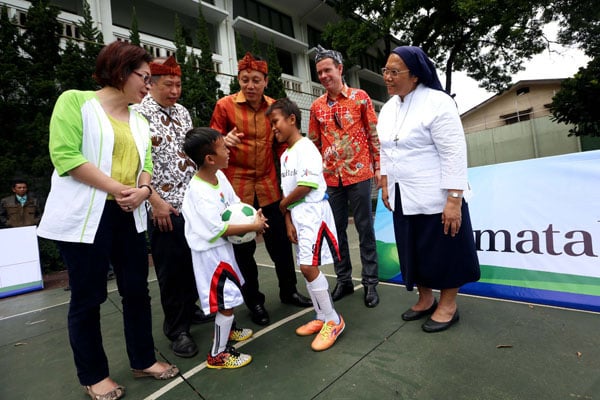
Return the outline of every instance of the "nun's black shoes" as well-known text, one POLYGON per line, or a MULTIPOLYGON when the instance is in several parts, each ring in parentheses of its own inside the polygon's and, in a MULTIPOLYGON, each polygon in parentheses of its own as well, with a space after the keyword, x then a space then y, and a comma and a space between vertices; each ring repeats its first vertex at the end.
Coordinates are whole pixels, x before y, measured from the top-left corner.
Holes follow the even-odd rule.
POLYGON ((453 316, 449 321, 445 322, 439 322, 435 321, 430 317, 422 326, 423 331, 430 333, 440 332, 445 330, 449 328, 457 322, 459 321, 459 313, 457 309, 453 316))
POLYGON ((404 321, 412 321, 420 319, 428 315, 430 315, 434 312, 437 307, 437 299, 434 298, 434 302, 433 302, 432 306, 425 310, 421 311, 416 311, 411 308, 410 308, 405 312, 401 316, 404 321))

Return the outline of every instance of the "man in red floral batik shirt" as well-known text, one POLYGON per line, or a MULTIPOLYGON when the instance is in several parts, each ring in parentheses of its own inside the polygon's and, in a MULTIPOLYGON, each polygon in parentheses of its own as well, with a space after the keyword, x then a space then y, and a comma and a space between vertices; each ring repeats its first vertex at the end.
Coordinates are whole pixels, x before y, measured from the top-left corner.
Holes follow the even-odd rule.
POLYGON ((325 49, 319 45, 315 59, 318 77, 327 92, 312 103, 310 111, 309 129, 308 136, 315 144, 323 156, 324 168, 323 172, 328 186, 329 201, 333 211, 337 230, 341 260, 334 265, 338 283, 331 294, 334 301, 353 293, 352 270, 346 229, 347 230, 350 204, 353 211, 354 221, 359 237, 362 272, 362 283, 364 287, 364 302, 367 307, 374 307, 380 302, 376 288, 378 281, 378 264, 372 214, 371 193, 372 177, 379 188, 380 173, 379 166, 380 157, 379 152, 380 148, 376 129, 377 119, 371 100, 365 91, 348 87, 343 80, 343 60, 340 52, 325 49))

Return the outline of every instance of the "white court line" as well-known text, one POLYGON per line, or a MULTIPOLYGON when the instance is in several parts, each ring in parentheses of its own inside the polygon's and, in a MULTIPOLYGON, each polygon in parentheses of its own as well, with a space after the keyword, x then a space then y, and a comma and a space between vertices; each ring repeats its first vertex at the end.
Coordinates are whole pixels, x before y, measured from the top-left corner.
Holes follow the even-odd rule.
MULTIPOLYGON (((460 296, 503 302, 518 304, 531 304, 537 307, 542 307, 568 311, 573 311, 583 313, 599 314, 598 312, 568 308, 564 307, 550 305, 531 303, 508 299, 495 298, 469 294, 459 293, 458 295, 460 296)), ((0 321, 2 321, 26 315, 43 311, 64 305, 70 304, 66 301, 49 306, 20 313, 4 317, 0 317, 0 321)), ((403 287, 405 286, 397 283, 380 281, 378 284, 388 286, 399 286, 403 287)), ((274 269, 274 265, 260 264, 256 264, 259 266, 274 269)), ((335 278, 336 274, 324 274, 325 276, 335 278)), ((362 284, 355 286, 355 290, 361 289, 362 284)), ((113 293, 118 290, 116 289, 108 291, 108 293, 113 293)), ((150 279, 149 283, 158 281, 155 279, 150 279)), ((7 298, 2 300, 8 300, 7 298)))
MULTIPOLYGON (((315 310, 314 307, 309 307, 295 313, 268 326, 253 334, 251 338, 242 342, 238 342, 235 347, 238 349, 258 338, 293 320, 315 310)), ((154 400, 165 394, 180 384, 184 382, 182 378, 178 377, 165 386, 146 397, 144 400, 154 400)), ((202 362, 202 363, 186 372, 183 376, 187 379, 206 369, 206 361, 202 362)), ((363 284, 359 284, 353 288, 357 290, 361 288, 363 284)), ((273 268, 272 266, 262 265, 258 265, 273 268)), ((328 275, 334 277, 336 275, 328 275)))
MULTIPOLYGON (((34 313, 42 312, 47 310, 65 305, 68 305, 70 301, 64 301, 66 302, 62 302, 45 307, 40 308, 12 315, 11 315, 4 317, 0 317, 0 321, 1 321, 22 316, 34 313)), ((107 294, 117 292, 117 288, 115 288, 115 289, 107 291, 107 294)), ((148 281, 149 283, 151 282, 155 282, 156 280, 157 279, 153 279, 148 281)), ((15 299, 13 300, 17 300, 19 299, 15 299)))
MULTIPOLYGON (((258 338, 278 328, 284 324, 315 310, 313 307, 309 307, 278 321, 259 331, 254 333, 251 338, 242 342, 238 342, 235 347, 238 349, 258 338)), ((149 400, 156 399, 169 391, 184 381, 183 379, 179 377, 147 397, 143 400, 149 400)), ((206 368, 206 361, 203 362, 182 375, 187 379, 197 374, 206 368)))

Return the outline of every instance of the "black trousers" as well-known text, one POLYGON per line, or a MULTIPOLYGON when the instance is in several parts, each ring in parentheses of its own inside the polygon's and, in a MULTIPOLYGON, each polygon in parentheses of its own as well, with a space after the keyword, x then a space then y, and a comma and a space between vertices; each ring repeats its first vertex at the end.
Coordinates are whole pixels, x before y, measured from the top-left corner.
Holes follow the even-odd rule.
POLYGON ((145 232, 137 233, 133 214, 122 211, 115 201, 110 200, 105 203, 104 210, 93 243, 57 242, 61 254, 68 269, 71 299, 68 314, 68 325, 69 337, 79 380, 82 385, 92 385, 109 376, 108 359, 103 347, 100 316, 102 303, 107 300, 107 273, 109 264, 113 264, 119 294, 122 299, 124 333, 130 368, 141 369, 150 367, 156 360, 152 331, 151 308, 148 286, 148 256, 145 232))
MULTIPOLYGON (((286 299, 296 292, 296 277, 291 243, 287 237, 284 218, 279 209, 279 201, 261 208, 269 226, 263 236, 268 253, 274 263, 279 285, 280 299, 286 299)), ((245 280, 242 292, 246 305, 250 308, 258 304, 263 305, 265 301, 265 295, 259 291, 258 270, 254 256, 256 248, 256 241, 249 242, 233 246, 236 260, 245 280)), ((253 206, 258 209, 257 201, 253 206)))
POLYGON ((164 313, 163 332, 171 340, 175 340, 181 332, 189 333, 192 318, 198 296, 194 275, 190 249, 185 238, 184 227, 185 222, 182 215, 178 216, 171 214, 171 221, 173 225, 173 231, 163 232, 153 226, 151 219, 148 224, 148 230, 150 235, 152 255, 160 291, 162 308, 164 313))

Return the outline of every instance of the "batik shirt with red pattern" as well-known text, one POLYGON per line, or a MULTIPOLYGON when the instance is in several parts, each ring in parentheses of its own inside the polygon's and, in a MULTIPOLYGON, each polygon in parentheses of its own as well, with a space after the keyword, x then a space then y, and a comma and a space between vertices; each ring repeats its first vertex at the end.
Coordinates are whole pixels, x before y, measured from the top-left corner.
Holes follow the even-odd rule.
POLYGON ((366 92, 360 89, 350 88, 346 84, 335 101, 329 99, 326 93, 313 102, 310 111, 309 129, 308 136, 315 144, 323 156, 324 168, 323 172, 328 186, 345 186, 371 179, 379 168, 380 158, 380 146, 376 130, 377 118, 370 98, 366 92))

